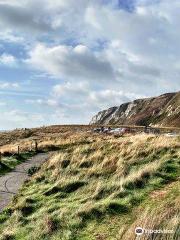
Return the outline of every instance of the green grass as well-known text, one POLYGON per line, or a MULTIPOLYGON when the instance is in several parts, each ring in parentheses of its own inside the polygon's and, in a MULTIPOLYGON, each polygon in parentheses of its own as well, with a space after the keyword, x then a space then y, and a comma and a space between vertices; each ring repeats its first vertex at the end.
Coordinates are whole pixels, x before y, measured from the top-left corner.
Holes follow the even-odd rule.
POLYGON ((37 154, 34 152, 23 152, 18 155, 18 154, 11 155, 13 154, 9 154, 9 156, 3 157, 2 158, 2 163, 0 163, 0 176, 4 175, 5 174, 15 168, 15 166, 30 158, 31 157, 35 156, 37 154))
POLYGON ((11 171, 11 168, 6 165, 5 164, 1 162, 0 165, 0 176, 4 175, 5 174, 10 171, 11 171))

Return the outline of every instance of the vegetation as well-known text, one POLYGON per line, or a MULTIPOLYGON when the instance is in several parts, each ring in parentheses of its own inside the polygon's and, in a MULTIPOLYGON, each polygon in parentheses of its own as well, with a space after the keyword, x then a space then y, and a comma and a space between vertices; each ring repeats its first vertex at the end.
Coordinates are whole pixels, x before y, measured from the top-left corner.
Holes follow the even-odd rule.
MULTIPOLYGON (((158 136, 142 134, 132 136, 128 135, 121 137, 111 135, 95 134, 84 132, 74 132, 68 131, 61 132, 58 138, 48 135, 40 140, 39 147, 46 150, 55 148, 57 151, 46 161, 38 172, 34 174, 30 180, 26 182, 21 190, 8 207, 0 216, 0 239, 37 240, 45 239, 52 240, 58 239, 67 240, 109 240, 156 239, 178 240, 180 236, 179 228, 180 224, 180 188, 179 184, 180 172, 180 140, 177 136, 169 138, 162 135, 158 136), (135 235, 134 230, 137 227, 142 227, 148 229, 173 229, 173 234, 144 234, 140 237, 135 235)), ((23 142, 24 149, 29 143, 28 139, 23 142)), ((14 146, 11 145, 12 152, 14 146)))
POLYGON ((31 167, 28 171, 28 176, 31 176, 37 172, 40 168, 35 166, 31 167))
POLYGON ((117 125, 119 124, 134 125, 149 126, 147 125, 159 127, 161 126, 176 127, 180 128, 180 119, 179 117, 180 113, 179 109, 180 97, 180 92, 175 92, 173 93, 167 93, 157 97, 138 99, 132 102, 124 103, 118 107, 112 107, 107 109, 100 112, 95 116, 92 119, 90 123, 93 124, 105 124, 103 125, 113 124, 117 125))
POLYGON ((31 157, 35 155, 35 152, 23 152, 19 154, 13 154, 13 155, 10 153, 9 152, 5 152, 3 157, 0 163, 0 176, 1 176, 10 171, 17 165, 31 157))

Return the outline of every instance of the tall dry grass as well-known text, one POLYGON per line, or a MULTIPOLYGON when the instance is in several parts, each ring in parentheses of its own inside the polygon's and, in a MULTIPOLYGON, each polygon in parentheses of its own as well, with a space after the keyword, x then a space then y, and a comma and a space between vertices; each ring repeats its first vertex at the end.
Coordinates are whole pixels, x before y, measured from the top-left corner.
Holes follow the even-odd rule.
MULTIPOLYGON (((16 199, 10 204, 9 208, 10 216, 6 214, 0 217, 0 239, 6 239, 10 238, 18 239, 18 236, 24 236, 25 240, 46 239, 54 240, 57 239, 67 240, 76 239, 81 240, 88 239, 97 240, 100 235, 107 239, 114 239, 123 240, 138 239, 134 232, 134 228, 138 225, 148 228, 172 228, 176 232, 179 222, 179 208, 178 175, 180 153, 179 149, 180 145, 180 141, 179 137, 175 137, 169 138, 164 136, 146 135, 147 134, 117 136, 100 134, 94 134, 87 132, 74 132, 68 131, 61 133, 56 133, 54 137, 47 134, 43 138, 39 139, 39 145, 41 149, 48 150, 54 149, 58 150, 43 165, 41 169, 30 181, 26 183, 16 199), (154 198, 163 190, 168 193, 161 198, 154 198), (156 199, 161 204, 155 205, 156 199)), ((161 235, 151 236, 143 236, 142 240, 157 239, 161 239, 161 235)), ((31 139, 20 140, 25 149, 31 139)), ((12 144, 12 151, 18 146, 12 144)), ((173 236, 175 240, 176 235, 173 236)))

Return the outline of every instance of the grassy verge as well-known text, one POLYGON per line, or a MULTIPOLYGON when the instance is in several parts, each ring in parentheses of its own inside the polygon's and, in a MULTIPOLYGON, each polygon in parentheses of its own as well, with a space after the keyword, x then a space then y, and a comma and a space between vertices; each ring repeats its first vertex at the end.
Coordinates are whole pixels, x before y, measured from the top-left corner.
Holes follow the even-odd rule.
POLYGON ((43 239, 54 240, 110 240, 154 239, 179 240, 180 234, 178 230, 180 221, 180 192, 179 188, 180 168, 180 142, 177 137, 171 138, 166 138, 162 136, 158 136, 138 135, 139 136, 125 136, 124 138, 98 137, 93 141, 87 142, 84 144, 74 144, 62 149, 51 157, 33 177, 30 181, 26 182, 21 190, 6 210, 0 216, 0 239, 29 240, 43 239), (169 235, 156 234, 152 235, 142 235, 142 238, 135 236, 134 229, 139 226, 149 229, 173 229, 173 234, 169 235))
POLYGON ((2 158, 2 162, 0 164, 0 176, 1 176, 15 168, 15 166, 21 163, 31 157, 36 155, 36 153, 34 152, 23 152, 18 155, 18 154, 11 155, 13 154, 4 154, 6 155, 2 158))

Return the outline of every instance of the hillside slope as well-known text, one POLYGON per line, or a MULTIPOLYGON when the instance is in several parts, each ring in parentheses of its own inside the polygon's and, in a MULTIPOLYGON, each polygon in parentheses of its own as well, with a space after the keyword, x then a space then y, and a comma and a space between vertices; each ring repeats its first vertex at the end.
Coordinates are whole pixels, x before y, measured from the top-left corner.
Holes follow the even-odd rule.
POLYGON ((118 107, 113 107, 106 110, 100 112, 95 116, 91 120, 90 124, 108 124, 136 125, 148 125, 157 126, 180 127, 180 92, 175 93, 167 93, 156 97, 141 99, 136 100, 132 102, 122 104, 118 107))
POLYGON ((179 149, 180 145, 179 137, 174 137, 170 138, 160 135, 159 136, 142 134, 120 138, 113 138, 108 135, 105 136, 93 134, 87 135, 78 134, 78 143, 74 140, 74 144, 68 144, 64 139, 64 145, 61 145, 61 150, 55 154, 45 162, 41 169, 33 178, 26 182, 21 190, 6 210, 0 216, 0 240, 5 240, 9 239, 18 240, 118 240, 180 240, 180 235, 179 229, 180 223, 180 189, 179 185, 180 169, 180 153, 179 149), (173 230, 173 234, 143 234, 141 239, 135 234, 134 230, 137 226, 148 229, 164 229, 173 230))

